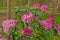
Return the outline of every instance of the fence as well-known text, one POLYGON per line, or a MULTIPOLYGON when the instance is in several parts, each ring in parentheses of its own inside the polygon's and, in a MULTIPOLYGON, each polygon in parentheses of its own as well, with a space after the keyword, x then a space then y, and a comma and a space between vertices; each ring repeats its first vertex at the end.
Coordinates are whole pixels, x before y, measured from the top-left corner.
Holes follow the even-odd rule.
MULTIPOLYGON (((60 0, 10 0, 10 4, 11 10, 15 8, 16 6, 27 5, 28 3, 29 2, 30 2, 29 5, 32 6, 34 2, 37 2, 41 4, 47 4, 49 6, 50 10, 50 11, 54 11, 55 12, 59 11, 59 6, 60 8, 59 3, 60 5, 60 0)), ((7 9, 7 0, 0 0, 0 10, 1 10, 4 9, 2 10, 7 9)))
POLYGON ((46 4, 50 7, 49 8, 50 13, 58 13, 60 11, 59 7, 60 9, 60 5, 58 4, 60 4, 60 0, 0 0, 0 16, 1 14, 0 18, 1 16, 0 21, 1 19, 0 24, 2 21, 3 20, 9 18, 10 18, 11 15, 10 15, 12 11, 12 9, 13 11, 16 6, 27 5, 29 4, 29 6, 32 6, 34 2, 37 2, 41 4, 46 4), (4 14, 3 15, 3 13, 4 13, 4 14), (3 18, 3 16, 4 16, 4 17, 3 18))

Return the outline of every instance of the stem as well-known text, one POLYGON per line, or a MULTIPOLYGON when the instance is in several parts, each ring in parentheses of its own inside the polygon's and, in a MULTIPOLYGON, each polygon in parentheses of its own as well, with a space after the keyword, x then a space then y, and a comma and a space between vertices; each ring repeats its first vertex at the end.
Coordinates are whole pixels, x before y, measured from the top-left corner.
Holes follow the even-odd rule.
POLYGON ((44 17, 44 11, 43 11, 40 13, 43 14, 44 17))
POLYGON ((7 0, 7 19, 9 19, 11 15, 11 14, 10 11, 11 13, 10 8, 10 0, 7 0))

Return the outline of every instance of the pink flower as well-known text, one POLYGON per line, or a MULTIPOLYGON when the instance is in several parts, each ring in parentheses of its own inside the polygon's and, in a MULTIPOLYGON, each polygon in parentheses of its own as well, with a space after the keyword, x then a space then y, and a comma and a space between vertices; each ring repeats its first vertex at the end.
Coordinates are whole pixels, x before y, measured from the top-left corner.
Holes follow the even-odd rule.
POLYGON ((31 23, 33 20, 33 16, 34 18, 33 14, 29 13, 27 13, 22 16, 22 21, 26 23, 31 23))
POLYGON ((38 3, 34 3, 34 7, 39 9, 40 8, 40 4, 38 3))
POLYGON ((40 24, 45 26, 43 27, 46 29, 52 29, 52 23, 48 20, 47 20, 40 21, 40 24))
POLYGON ((53 26, 57 31, 59 27, 59 26, 60 25, 56 24, 57 23, 51 20, 47 19, 48 20, 44 20, 40 21, 40 24, 44 26, 45 29, 52 29, 53 26))
POLYGON ((56 16, 52 15, 49 17, 49 20, 53 20, 55 17, 56 16))
POLYGON ((2 26, 3 24, 3 29, 5 33, 8 33, 8 30, 13 27, 15 27, 15 26, 17 22, 16 20, 10 19, 11 20, 7 20, 3 21, 2 26))
POLYGON ((44 5, 41 6, 41 10, 46 11, 48 10, 48 6, 44 4, 44 5))
POLYGON ((6 40, 8 39, 4 38, 0 33, 0 40, 6 40))
POLYGON ((55 29, 58 29, 60 27, 58 26, 60 25, 56 24, 54 25, 55 29))
POLYGON ((40 18, 38 16, 34 16, 35 19, 40 18))
POLYGON ((3 21, 3 24, 2 24, 4 28, 5 26, 14 27, 16 25, 17 21, 12 19, 8 20, 3 21))
POLYGON ((6 27, 3 27, 4 32, 8 34, 9 32, 10 27, 8 26, 4 26, 6 27))
POLYGON ((4 40, 4 38, 0 38, 0 40, 4 40))
POLYGON ((12 19, 11 21, 10 19, 10 26, 12 27, 16 26, 17 22, 17 21, 12 19))
POLYGON ((45 25, 45 29, 52 29, 52 24, 48 23, 46 24, 45 25))
POLYGON ((2 27, 8 26, 9 22, 9 20, 4 20, 6 21, 3 21, 2 25, 4 26, 2 27))
POLYGON ((54 22, 52 23, 55 29, 58 30, 59 26, 60 25, 56 24, 56 22, 54 22))
POLYGON ((53 15, 51 15, 50 18, 55 18, 55 16, 53 15))
POLYGON ((2 34, 0 34, 0 38, 2 38, 2 34))
POLYGON ((28 29, 24 29, 26 30, 23 30, 23 34, 30 35, 32 34, 32 30, 28 29))

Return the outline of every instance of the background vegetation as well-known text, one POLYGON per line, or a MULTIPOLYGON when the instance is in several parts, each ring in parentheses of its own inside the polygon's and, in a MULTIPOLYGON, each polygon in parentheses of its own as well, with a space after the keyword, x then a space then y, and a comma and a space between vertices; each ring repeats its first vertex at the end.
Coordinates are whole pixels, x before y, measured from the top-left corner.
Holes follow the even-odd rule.
MULTIPOLYGON (((28 1, 28 0, 12 0, 10 1, 10 7, 11 7, 11 10, 14 10, 16 6, 17 7, 17 6, 26 5, 28 4, 28 2, 30 2, 29 5, 32 6, 34 2, 37 2, 41 4, 47 4, 49 6, 49 12, 55 14, 56 17, 55 17, 55 21, 60 25, 60 15, 58 14, 58 12, 60 10, 58 7, 59 7, 59 3, 58 3, 58 0, 30 0, 28 1), (55 14, 55 13, 57 13, 55 14), (57 14, 57 15, 56 14, 57 14)), ((2 10, 2 12, 4 12, 4 10, 6 10, 7 9, 7 1, 6 0, 0 0, 0 10, 2 10)), ((7 18, 6 13, 1 13, 1 11, 0 11, 0 25, 4 19, 5 20, 7 18)), ((46 14, 42 19, 45 19, 49 17, 49 15, 46 14)), ((60 39, 59 36, 57 36, 55 37, 55 40, 59 40, 60 39)), ((60 2, 60 1, 59 1, 60 2)))

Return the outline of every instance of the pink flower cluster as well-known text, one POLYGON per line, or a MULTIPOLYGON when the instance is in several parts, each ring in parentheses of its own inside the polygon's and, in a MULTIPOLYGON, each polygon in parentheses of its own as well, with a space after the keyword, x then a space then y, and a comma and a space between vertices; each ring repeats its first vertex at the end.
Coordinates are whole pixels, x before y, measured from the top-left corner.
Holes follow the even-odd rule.
POLYGON ((30 29, 25 29, 24 31, 23 29, 23 34, 30 35, 32 34, 32 30, 30 29))
POLYGON ((45 29, 51 29, 52 27, 52 25, 50 21, 43 20, 39 22, 43 25, 44 25, 45 29))
POLYGON ((2 21, 4 22, 2 23, 4 32, 7 33, 10 28, 15 27, 15 26, 17 22, 17 21, 13 19, 9 19, 9 20, 2 21))
POLYGON ((44 11, 47 11, 48 10, 48 6, 44 4, 43 4, 41 7, 39 3, 34 3, 34 7, 40 9, 44 11))
POLYGON ((23 22, 27 23, 31 23, 33 21, 33 17, 34 17, 32 13, 27 13, 23 15, 22 18, 23 22))
POLYGON ((40 9, 44 11, 47 11, 48 10, 48 6, 44 4, 45 5, 42 5, 40 9))
POLYGON ((52 29, 53 26, 56 30, 60 27, 59 26, 58 24, 55 23, 57 22, 52 21, 52 18, 55 18, 52 16, 51 15, 49 19, 40 21, 40 24, 45 26, 43 27, 46 29, 52 29))

